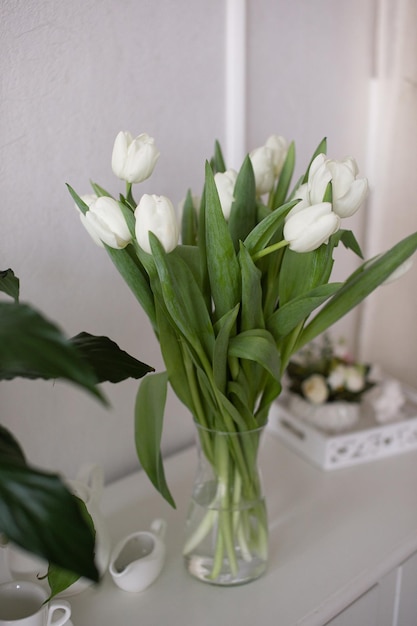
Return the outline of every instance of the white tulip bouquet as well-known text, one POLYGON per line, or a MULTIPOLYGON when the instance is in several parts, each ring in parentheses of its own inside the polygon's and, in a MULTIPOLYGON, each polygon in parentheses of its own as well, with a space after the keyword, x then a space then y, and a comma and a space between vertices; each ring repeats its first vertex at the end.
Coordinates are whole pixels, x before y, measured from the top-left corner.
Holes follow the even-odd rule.
POLYGON ((230 577, 236 574, 240 555, 249 562, 254 551, 266 558, 267 533, 265 512, 253 507, 250 515, 237 513, 239 500, 256 501, 259 482, 250 478, 258 444, 235 438, 234 434, 255 431, 267 423, 269 407, 281 392, 281 380, 292 355, 356 306, 417 250, 417 232, 411 235, 371 262, 364 263, 343 282, 332 282, 333 252, 340 242, 361 257, 361 250, 352 232, 342 227, 343 220, 357 212, 367 193, 367 179, 358 176, 356 161, 349 157, 340 162, 326 157, 326 141, 322 140, 300 180, 291 186, 295 163, 295 147, 276 135, 269 138, 265 145, 247 155, 239 172, 227 170, 217 141, 213 159, 205 165, 205 186, 199 203, 189 190, 182 209, 181 229, 171 202, 167 197, 144 194, 137 204, 131 186, 150 177, 159 155, 153 139, 144 134, 135 139, 128 133, 120 132, 115 141, 112 160, 113 173, 126 182, 126 193, 115 200, 100 186, 92 182, 94 195, 80 197, 69 187, 83 223, 96 243, 104 247, 148 316, 159 341, 167 372, 148 375, 140 384, 135 407, 136 443, 139 460, 153 483, 170 504, 174 503, 165 478, 160 447, 167 383, 190 411, 199 428, 202 449, 218 480, 209 512, 203 519, 188 542, 190 549, 210 534, 214 539, 214 557, 207 578, 218 583, 221 570, 228 568, 230 577), (215 432, 232 435, 220 444, 215 432))

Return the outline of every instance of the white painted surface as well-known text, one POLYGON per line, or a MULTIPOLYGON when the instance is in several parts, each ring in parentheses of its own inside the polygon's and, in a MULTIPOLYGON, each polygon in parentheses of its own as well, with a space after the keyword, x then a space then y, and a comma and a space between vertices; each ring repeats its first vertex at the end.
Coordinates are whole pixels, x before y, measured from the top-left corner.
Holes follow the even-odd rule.
POLYGON ((333 623, 349 626, 393 626, 393 621, 358 619, 358 615, 374 616, 377 609, 392 615, 396 568, 405 561, 402 588, 399 613, 401 626, 415 625, 416 610, 415 575, 416 557, 409 558, 417 549, 417 494, 415 487, 417 452, 365 465, 328 473, 319 470, 285 448, 275 436, 267 433, 260 451, 270 524, 270 561, 267 573, 257 581, 235 588, 220 588, 196 581, 186 571, 182 562, 181 551, 186 510, 197 460, 194 448, 166 461, 167 477, 177 505, 177 511, 170 508, 155 491, 144 474, 139 472, 111 485, 105 491, 103 503, 113 544, 122 537, 136 530, 147 529, 155 517, 167 519, 167 555, 164 569, 155 583, 141 594, 130 594, 117 589, 108 573, 98 590, 89 589, 71 598, 74 626, 111 626, 115 624, 153 626, 159 624, 208 626, 227 623, 233 626, 272 626, 322 626, 352 604, 351 620, 333 623), (383 593, 382 600, 369 591, 378 583, 383 593))

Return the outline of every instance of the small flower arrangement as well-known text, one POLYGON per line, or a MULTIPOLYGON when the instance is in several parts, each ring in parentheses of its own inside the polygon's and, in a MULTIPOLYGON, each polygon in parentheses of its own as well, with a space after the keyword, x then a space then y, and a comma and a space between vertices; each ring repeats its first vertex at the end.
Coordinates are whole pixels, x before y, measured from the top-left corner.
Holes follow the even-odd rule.
POLYGON ((289 381, 289 390, 314 405, 318 405, 340 401, 356 403, 360 402, 364 393, 373 387, 376 383, 370 379, 371 369, 370 365, 354 361, 347 350, 344 340, 333 341, 331 337, 325 333, 318 342, 313 342, 298 353, 290 362, 287 369, 287 373, 289 381))

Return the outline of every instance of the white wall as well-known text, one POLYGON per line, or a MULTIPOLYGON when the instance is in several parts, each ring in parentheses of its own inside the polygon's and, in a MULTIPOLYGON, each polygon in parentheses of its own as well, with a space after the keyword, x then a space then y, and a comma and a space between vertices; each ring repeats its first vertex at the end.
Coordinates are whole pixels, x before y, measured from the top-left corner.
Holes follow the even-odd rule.
MULTIPOLYGON (((225 143, 228 127, 225 75, 226 0, 18 0, 13 0, 0 5, 1 66, 2 85, 0 123, 2 222, 0 268, 12 267, 21 279, 21 296, 49 315, 70 335, 83 330, 112 337, 123 348, 158 368, 162 367, 159 349, 146 319, 104 252, 93 245, 81 226, 65 187, 67 181, 81 194, 87 191, 90 177, 112 191, 122 190, 111 172, 110 157, 114 137, 120 129, 154 136, 162 154, 154 174, 140 191, 168 195, 177 204, 190 186, 198 193, 203 179, 204 160, 211 156, 215 137, 225 143)), ((374 1, 294 0, 247 0, 246 58, 235 59, 236 64, 247 62, 244 144, 248 150, 262 144, 270 133, 279 133, 297 142, 300 172, 324 134, 329 137, 329 154, 336 159, 353 153, 366 175, 369 76, 372 68, 374 1)), ((1 384, 1 421, 19 437, 30 460, 72 476, 82 462, 95 461, 105 466, 107 480, 123 474, 137 466, 133 440, 132 414, 137 382, 105 386, 113 408, 106 412, 95 401, 65 384, 18 381, 1 384)), ((190 441, 193 427, 177 400, 169 398, 163 447, 166 453, 190 441)), ((342 328, 353 342, 356 317, 351 315, 342 328)), ((343 276, 353 267, 351 260, 342 255, 343 268, 336 271, 343 276)), ((238 9, 243 0, 230 0, 231 9, 238 9)), ((362 226, 360 216, 351 225, 362 226)))

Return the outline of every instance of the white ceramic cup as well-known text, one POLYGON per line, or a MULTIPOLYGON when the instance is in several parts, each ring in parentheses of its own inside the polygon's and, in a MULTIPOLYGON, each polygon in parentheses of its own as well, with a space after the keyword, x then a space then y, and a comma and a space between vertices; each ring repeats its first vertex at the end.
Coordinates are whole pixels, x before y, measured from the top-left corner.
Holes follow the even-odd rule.
POLYGON ((15 581, 6 583, 0 585, 0 626, 62 626, 70 619, 71 609, 69 603, 63 600, 52 600, 48 603, 44 603, 48 597, 48 592, 42 587, 35 583, 27 581, 15 581), (54 615, 58 609, 60 614, 54 615))

